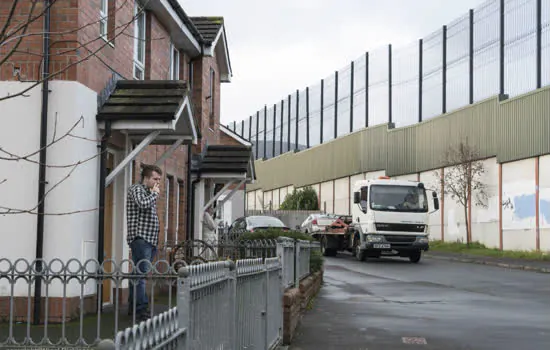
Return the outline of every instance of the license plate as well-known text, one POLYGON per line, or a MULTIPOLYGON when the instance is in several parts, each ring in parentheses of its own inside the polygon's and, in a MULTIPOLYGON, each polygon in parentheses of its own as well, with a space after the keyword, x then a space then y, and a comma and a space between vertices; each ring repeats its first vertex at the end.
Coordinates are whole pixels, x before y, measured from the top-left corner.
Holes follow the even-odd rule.
POLYGON ((390 249, 391 247, 391 245, 389 244, 373 244, 373 248, 378 249, 390 249))

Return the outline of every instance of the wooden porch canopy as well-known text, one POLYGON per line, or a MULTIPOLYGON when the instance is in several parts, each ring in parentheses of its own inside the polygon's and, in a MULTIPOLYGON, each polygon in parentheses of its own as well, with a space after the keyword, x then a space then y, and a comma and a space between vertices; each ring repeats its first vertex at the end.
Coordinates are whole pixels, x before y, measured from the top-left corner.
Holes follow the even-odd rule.
POLYGON ((224 202, 231 198, 240 187, 246 183, 253 183, 256 179, 253 151, 251 146, 239 145, 207 145, 203 152, 193 165, 192 171, 196 178, 201 179, 209 179, 218 184, 224 184, 223 188, 214 195, 203 207, 199 217, 202 217, 205 211, 224 194, 225 196, 222 202, 224 202), (225 193, 232 185, 236 185, 229 193, 225 193))
POLYGON ((245 180, 246 183, 253 183, 256 179, 252 147, 241 145, 207 145, 204 151, 194 164, 192 171, 201 178, 215 179, 217 183, 233 180, 245 180))
POLYGON ((196 143, 198 138, 198 132, 193 118, 191 105, 186 81, 126 80, 119 80, 103 105, 99 108, 96 118, 100 129, 105 130, 108 126, 112 130, 118 130, 126 134, 132 144, 137 144, 107 177, 105 186, 108 186, 121 171, 148 145, 173 145, 157 160, 157 165, 161 164, 182 144, 196 143))

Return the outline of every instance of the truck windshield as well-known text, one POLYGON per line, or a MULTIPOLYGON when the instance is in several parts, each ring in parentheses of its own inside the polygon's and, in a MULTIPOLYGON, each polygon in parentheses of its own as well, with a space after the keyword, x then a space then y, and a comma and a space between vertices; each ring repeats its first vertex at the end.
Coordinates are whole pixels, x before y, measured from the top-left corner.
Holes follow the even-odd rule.
POLYGON ((374 210, 383 211, 412 212, 428 212, 428 204, 425 189, 414 186, 382 185, 372 185, 370 188, 370 208, 374 210))

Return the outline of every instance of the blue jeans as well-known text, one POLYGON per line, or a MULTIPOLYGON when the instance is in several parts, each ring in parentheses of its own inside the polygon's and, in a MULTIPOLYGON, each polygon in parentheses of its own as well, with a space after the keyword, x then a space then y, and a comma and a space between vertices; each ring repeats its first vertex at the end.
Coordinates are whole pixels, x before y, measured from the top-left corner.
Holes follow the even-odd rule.
MULTIPOLYGON (((134 266, 138 266, 138 263, 142 260, 147 260, 151 262, 154 259, 157 249, 148 242, 140 238, 138 238, 130 243, 130 247, 132 254, 132 258, 134 266)), ((136 315, 147 311, 148 304, 148 298, 146 294, 145 279, 141 277, 135 286, 137 295, 136 302, 136 315)), ((129 310, 133 310, 133 305, 134 283, 130 282, 129 287, 129 299, 128 297, 129 310)), ((138 273, 146 274, 150 271, 148 263, 142 262, 139 266, 139 271, 135 271, 138 273)))

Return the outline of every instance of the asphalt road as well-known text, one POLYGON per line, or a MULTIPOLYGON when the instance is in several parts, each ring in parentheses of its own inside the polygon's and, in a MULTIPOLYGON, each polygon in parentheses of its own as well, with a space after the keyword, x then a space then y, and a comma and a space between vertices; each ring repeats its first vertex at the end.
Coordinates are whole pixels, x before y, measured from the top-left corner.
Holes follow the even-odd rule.
POLYGON ((307 349, 372 350, 430 349, 445 350, 465 349, 480 350, 550 350, 550 275, 526 271, 510 270, 498 267, 428 259, 424 259, 418 264, 411 264, 406 259, 392 258, 359 262, 350 256, 341 255, 326 259, 324 285, 311 310, 306 313, 289 350, 307 349), (404 344, 413 341, 426 344, 404 344))

